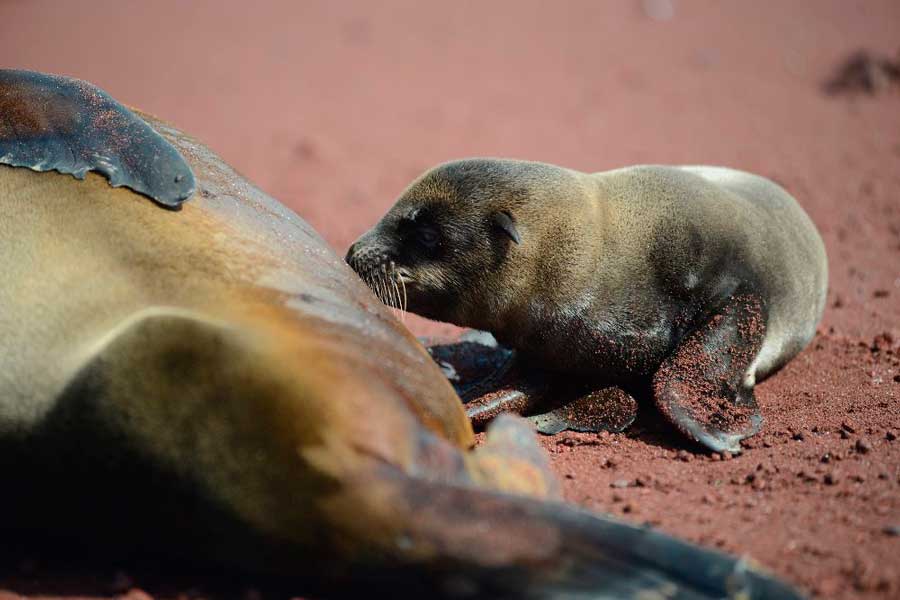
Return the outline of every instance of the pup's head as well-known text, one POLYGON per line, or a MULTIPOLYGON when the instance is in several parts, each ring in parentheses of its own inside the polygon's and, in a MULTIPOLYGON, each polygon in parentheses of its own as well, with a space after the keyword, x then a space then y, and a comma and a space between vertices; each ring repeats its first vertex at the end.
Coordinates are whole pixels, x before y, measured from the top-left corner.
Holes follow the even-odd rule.
POLYGON ((508 160, 470 159, 440 165, 413 182, 379 223, 351 246, 346 257, 348 263, 386 304, 407 309, 430 318, 468 326, 488 328, 493 311, 501 310, 505 298, 514 292, 507 277, 500 283, 501 274, 512 254, 522 251, 527 245, 530 229, 520 209, 533 199, 532 180, 547 166, 508 160))

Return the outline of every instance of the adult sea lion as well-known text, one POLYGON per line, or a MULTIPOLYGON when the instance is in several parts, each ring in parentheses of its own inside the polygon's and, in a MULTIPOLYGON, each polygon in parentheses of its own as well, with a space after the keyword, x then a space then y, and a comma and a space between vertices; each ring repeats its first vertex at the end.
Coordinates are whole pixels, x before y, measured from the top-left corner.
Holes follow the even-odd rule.
POLYGON ((728 595, 755 598, 796 598, 794 591, 742 561, 559 503, 542 453, 522 421, 510 417, 490 430, 487 442, 473 451, 473 432, 457 396, 426 352, 303 220, 247 182, 201 144, 154 118, 131 112, 83 81, 18 71, 0 73, 0 191, 0 469, 7 485, 0 497, 0 527, 6 540, 12 531, 80 539, 121 551, 132 546, 177 549, 185 560, 232 564, 245 570, 297 578, 297 590, 335 598, 359 592, 388 597, 521 598, 716 598, 728 595), (80 181, 71 176, 95 170, 110 179, 114 163, 134 166, 117 189, 93 172, 80 181), (122 129, 143 134, 121 144, 122 129), (98 106, 116 118, 98 119, 98 106))
MULTIPOLYGON (((782 366, 810 341, 823 311, 827 282, 827 261, 822 240, 806 213, 784 189, 762 177, 726 168, 640 166, 589 174, 540 163, 506 160, 472 159, 442 164, 414 181, 379 223, 350 247, 346 260, 387 300, 384 290, 399 283, 405 293, 403 307, 427 317, 491 332, 532 368, 575 374, 585 382, 569 405, 544 413, 537 421, 544 430, 620 428, 632 420, 634 400, 617 386, 632 387, 650 380, 656 405, 684 434, 716 451, 740 451, 739 441, 757 431, 761 421, 754 396, 754 384, 782 366), (617 407, 598 422, 595 412, 609 409, 617 407)), ((479 419, 508 407, 520 412, 547 410, 539 394, 514 389, 505 394, 483 396, 469 405, 469 414, 479 419)))

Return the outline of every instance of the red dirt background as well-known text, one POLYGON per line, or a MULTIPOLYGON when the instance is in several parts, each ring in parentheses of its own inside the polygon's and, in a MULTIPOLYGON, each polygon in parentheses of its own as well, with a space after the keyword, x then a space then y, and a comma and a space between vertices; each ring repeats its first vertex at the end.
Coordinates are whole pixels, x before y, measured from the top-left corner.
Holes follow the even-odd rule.
MULTIPOLYGON (((819 337, 779 374, 756 388, 767 424, 739 458, 695 455, 650 414, 624 435, 561 435, 544 439, 570 501, 657 526, 678 536, 751 557, 814 595, 829 598, 897 598, 900 594, 900 513, 900 237, 900 94, 896 87, 881 94, 828 96, 821 85, 850 53, 860 48, 893 57, 900 48, 900 4, 895 0, 840 1, 673 2, 674 14, 660 21, 669 2, 367 2, 95 1, 89 3, 0 0, 0 65, 66 74, 93 81, 122 101, 159 115, 204 141, 253 181, 310 221, 340 253, 381 215, 416 174, 438 162, 476 154, 542 160, 594 172, 633 163, 704 163, 738 167, 774 178, 794 193, 821 230, 829 253, 831 290, 819 337)), ((24 564, 22 576, 0 580, 0 598, 76 593, 33 564, 24 564)), ((105 585, 77 584, 78 595, 105 596, 142 584, 119 577, 105 585)), ((446 333, 447 327, 410 319, 416 333, 446 333)))

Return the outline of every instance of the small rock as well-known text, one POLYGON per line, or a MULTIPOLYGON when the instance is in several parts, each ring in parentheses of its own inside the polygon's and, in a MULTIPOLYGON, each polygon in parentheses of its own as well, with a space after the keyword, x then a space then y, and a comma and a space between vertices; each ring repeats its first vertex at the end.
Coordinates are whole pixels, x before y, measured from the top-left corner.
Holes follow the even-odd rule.
POLYGON ((574 475, 570 473, 567 473, 563 476, 567 479, 571 480, 575 479, 575 477, 574 475))
POLYGON ((805 435, 802 431, 798 431, 793 434, 792 439, 796 441, 804 441, 805 439, 805 435))
POLYGON ((832 457, 830 453, 827 452, 821 456, 820 461, 822 463, 827 464, 831 462, 832 457))
POLYGON ((900 536, 900 525, 888 525, 883 528, 882 531, 884 534, 892 537, 896 537, 900 536))
POLYGON ((874 352, 886 352, 893 349, 895 341, 893 335, 889 332, 883 332, 874 336, 870 349, 874 352))
POLYGON ((862 454, 867 454, 872 450, 872 446, 870 442, 865 438, 859 438, 856 442, 855 447, 856 451, 862 454))
POLYGON ((619 479, 621 480, 616 480, 610 483, 610 487, 615 488, 620 488, 618 489, 630 487, 631 483, 629 480, 623 479, 619 479))
POLYGON ((889 290, 885 289, 878 289, 874 290, 873 295, 876 298, 884 298, 889 296, 890 294, 889 290))
POLYGON ((766 482, 761 479, 757 479, 752 482, 752 488, 756 491, 760 491, 766 488, 766 482))
POLYGON ((714 453, 710 455, 710 459, 713 461, 719 461, 723 458, 722 457, 719 453, 714 453))
POLYGON ((683 462, 691 462, 693 458, 693 455, 685 450, 679 450, 676 455, 677 459, 683 462))
POLYGON ((617 493, 614 492, 611 497, 612 503, 616 503, 620 502, 624 500, 624 498, 621 494, 617 493))
POLYGON ((841 429, 840 432, 840 437, 843 439, 848 439, 850 438, 850 434, 847 430, 841 429))
POLYGON ((855 433, 856 430, 854 426, 849 421, 845 421, 841 423, 841 429, 846 431, 850 433, 855 433))
POLYGON ((838 480, 838 475, 836 471, 830 471, 824 475, 823 481, 827 485, 836 485, 838 480))
MULTIPOLYGON (((885 434, 885 439, 888 441, 894 441, 897 439, 897 435, 893 432, 888 430, 885 434)), ((899 375, 895 377, 895 381, 896 380, 900 381, 900 375, 899 375)))
POLYGON ((622 508, 623 512, 626 513, 630 513, 634 512, 634 506, 630 503, 626 503, 622 508))

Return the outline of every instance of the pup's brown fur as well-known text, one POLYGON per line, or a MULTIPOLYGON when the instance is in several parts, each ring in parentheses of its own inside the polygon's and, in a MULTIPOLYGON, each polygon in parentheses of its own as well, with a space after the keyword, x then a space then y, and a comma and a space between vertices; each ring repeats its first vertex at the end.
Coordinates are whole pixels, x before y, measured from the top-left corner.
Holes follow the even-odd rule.
MULTIPOLYGON (((546 369, 574 373, 611 383, 626 383, 658 374, 665 360, 674 360, 680 348, 738 297, 753 297, 752 306, 721 325, 724 331, 750 331, 745 320, 759 321, 758 339, 739 335, 742 346, 754 348, 742 363, 719 369, 710 362, 738 341, 730 334, 709 333, 719 346, 693 361, 707 361, 710 387, 701 394, 714 397, 724 385, 724 395, 750 406, 754 384, 797 354, 813 336, 825 303, 827 264, 822 240, 804 211, 781 187, 761 177, 727 168, 640 166, 590 175, 545 164, 506 160, 472 159, 440 165, 415 181, 377 225, 350 248, 347 261, 370 280, 384 281, 371 275, 385 272, 405 287, 408 309, 428 317, 492 332, 501 342, 516 348, 529 363, 546 369)), ((738 435, 719 435, 700 402, 658 381, 671 397, 656 399, 687 434, 717 449, 737 450, 736 441, 756 429, 748 422, 738 435), (669 403, 692 414, 673 416, 669 403)))

